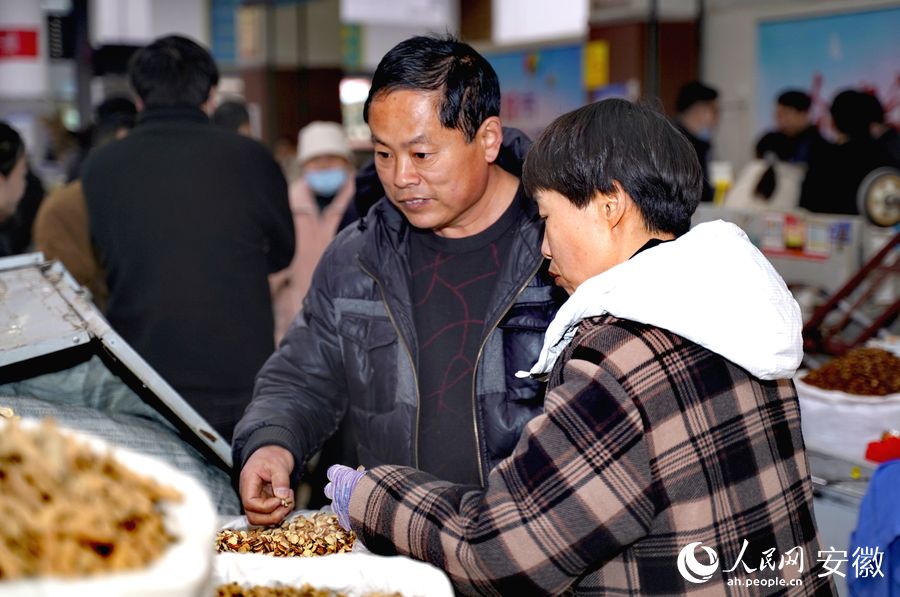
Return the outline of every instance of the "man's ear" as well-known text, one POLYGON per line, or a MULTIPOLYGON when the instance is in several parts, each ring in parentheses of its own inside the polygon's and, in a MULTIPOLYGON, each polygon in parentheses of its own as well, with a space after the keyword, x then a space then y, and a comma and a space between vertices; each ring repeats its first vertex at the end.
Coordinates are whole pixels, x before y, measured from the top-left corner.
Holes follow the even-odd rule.
POLYGON ((495 115, 484 120, 476 133, 475 141, 481 144, 485 159, 488 163, 492 163, 496 160, 502 145, 503 137, 502 125, 500 119, 495 115))
POLYGON ((214 113, 217 106, 216 97, 217 90, 217 86, 213 85, 210 89, 206 100, 200 107, 203 112, 210 116, 214 113))

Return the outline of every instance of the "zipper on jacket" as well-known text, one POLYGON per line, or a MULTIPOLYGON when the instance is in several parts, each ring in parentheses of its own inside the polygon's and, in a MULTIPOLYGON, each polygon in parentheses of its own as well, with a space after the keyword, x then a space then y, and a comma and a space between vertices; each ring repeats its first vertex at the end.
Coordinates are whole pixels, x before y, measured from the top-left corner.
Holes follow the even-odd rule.
POLYGON ((396 332, 398 339, 403 346, 409 359, 413 375, 416 404, 416 415, 414 436, 413 457, 413 464, 414 468, 419 468, 419 458, 418 454, 419 436, 420 398, 418 380, 415 363, 410 349, 395 319, 385 295, 383 285, 375 275, 366 268, 360 260, 356 260, 363 272, 370 276, 377 286, 386 310, 388 317, 396 332))
POLYGON ((476 451, 480 483, 484 488, 485 482, 481 454, 481 444, 478 426, 477 403, 477 394, 476 387, 478 368, 485 344, 487 340, 494 331, 507 312, 514 304, 523 291, 539 272, 544 261, 543 256, 538 262, 537 266, 531 274, 526 278, 524 282, 514 295, 512 300, 500 312, 499 316, 489 329, 489 331, 482 340, 475 359, 472 384, 472 396, 473 424, 475 433, 476 445, 476 451))

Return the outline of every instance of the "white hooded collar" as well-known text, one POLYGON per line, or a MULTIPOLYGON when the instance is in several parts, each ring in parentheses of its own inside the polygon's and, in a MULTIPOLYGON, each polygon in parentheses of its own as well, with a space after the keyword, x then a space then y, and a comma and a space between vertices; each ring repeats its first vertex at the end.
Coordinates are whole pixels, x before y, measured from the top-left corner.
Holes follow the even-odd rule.
POLYGON ((630 259, 582 283, 564 304, 548 327, 539 359, 530 372, 516 373, 521 377, 548 373, 584 319, 606 314, 662 328, 694 342, 746 369, 757 378, 769 380, 792 377, 802 359, 802 321, 799 307, 780 276, 740 228, 733 224, 719 220, 697 225, 680 238, 640 252, 630 259))

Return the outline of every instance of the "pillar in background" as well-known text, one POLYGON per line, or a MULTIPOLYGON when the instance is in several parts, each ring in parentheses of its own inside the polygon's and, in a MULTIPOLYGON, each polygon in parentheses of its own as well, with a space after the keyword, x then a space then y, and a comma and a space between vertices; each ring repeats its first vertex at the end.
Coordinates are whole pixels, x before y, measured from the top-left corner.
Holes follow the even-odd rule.
POLYGON ((295 137, 302 126, 314 120, 342 121, 339 87, 343 74, 341 67, 341 31, 339 13, 339 0, 318 0, 314 2, 279 4, 258 3, 237 7, 237 63, 247 100, 260 106, 263 141, 269 144, 278 137, 284 135, 295 137))
POLYGON ((651 23, 654 0, 632 0, 612 2, 607 0, 593 0, 591 7, 589 40, 605 40, 609 45, 610 83, 623 83, 633 80, 638 82, 641 95, 658 97, 667 114, 674 114, 677 91, 684 83, 699 78, 699 27, 697 21, 699 6, 694 0, 673 0, 658 3, 655 24, 651 23), (649 53, 656 50, 656 61, 649 53))

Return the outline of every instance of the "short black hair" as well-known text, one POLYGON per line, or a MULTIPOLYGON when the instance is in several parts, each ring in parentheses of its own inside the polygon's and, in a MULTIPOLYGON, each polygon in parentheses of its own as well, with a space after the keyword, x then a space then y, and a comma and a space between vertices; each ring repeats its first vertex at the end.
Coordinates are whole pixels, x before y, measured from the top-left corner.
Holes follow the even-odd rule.
POLYGON ((718 97, 718 92, 714 89, 698 81, 691 81, 680 88, 676 101, 676 109, 678 113, 682 113, 697 103, 715 101, 718 97))
POLYGON ((135 126, 137 112, 135 104, 130 99, 122 97, 112 97, 101 102, 95 109, 94 127, 92 133, 92 142, 93 146, 99 146, 114 139, 121 128, 129 130, 135 126))
POLYGON ((812 99, 806 92, 796 89, 790 89, 779 94, 776 100, 778 104, 791 108, 801 112, 808 112, 812 104, 812 99))
POLYGON ((416 36, 399 43, 384 56, 376 69, 364 108, 364 119, 368 123, 370 104, 377 96, 399 90, 413 90, 429 92, 440 92, 441 98, 438 108, 439 118, 444 127, 461 130, 469 143, 473 140, 478 129, 487 118, 500 115, 500 88, 496 73, 488 61, 470 46, 452 37, 416 36))
POLYGON ((233 100, 229 100, 221 103, 216 109, 212 117, 212 122, 217 125, 221 126, 235 132, 243 125, 250 123, 250 116, 246 106, 243 102, 233 100))
POLYGON ((597 192, 608 194, 615 190, 614 182, 618 182, 636 204, 650 232, 668 232, 680 236, 690 228, 690 219, 700 200, 703 186, 703 173, 695 151, 684 135, 664 116, 648 107, 620 99, 608 99, 582 107, 559 117, 544 130, 527 155, 522 179, 526 193, 533 196, 540 191, 555 191, 580 208, 586 207, 597 192))
POLYGON ((25 152, 25 148, 23 140, 17 131, 4 122, 0 122, 0 172, 4 177, 8 177, 25 152))
POLYGON ((834 126, 841 132, 854 139, 871 137, 869 126, 871 122, 867 106, 866 94, 854 89, 845 89, 834 97, 830 110, 834 126))
POLYGON ((160 38, 135 53, 129 64, 129 82, 146 107, 169 107, 180 106, 199 107, 207 101, 211 88, 218 84, 219 74, 216 64, 209 52, 194 41, 182 36, 173 35, 160 38))
POLYGON ((861 103, 869 123, 882 124, 885 122, 885 113, 884 108, 881 102, 874 93, 862 92, 861 95, 861 103))

